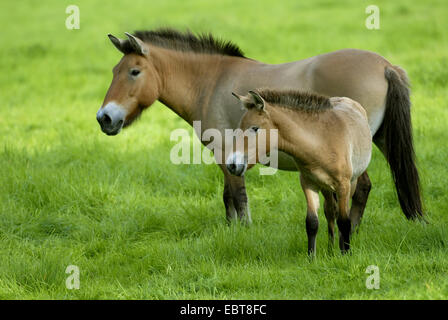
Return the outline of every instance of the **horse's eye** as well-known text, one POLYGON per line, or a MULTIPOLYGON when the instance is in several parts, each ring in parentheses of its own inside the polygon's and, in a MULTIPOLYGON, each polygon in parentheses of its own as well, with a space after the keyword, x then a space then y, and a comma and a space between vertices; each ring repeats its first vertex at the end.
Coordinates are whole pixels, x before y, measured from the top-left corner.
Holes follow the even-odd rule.
POLYGON ((254 126, 252 126, 251 129, 254 133, 258 133, 257 132, 259 128, 260 127, 254 126))
POLYGON ((135 77, 136 75, 137 77, 140 73, 140 70, 136 69, 131 69, 131 70, 130 74, 135 77))

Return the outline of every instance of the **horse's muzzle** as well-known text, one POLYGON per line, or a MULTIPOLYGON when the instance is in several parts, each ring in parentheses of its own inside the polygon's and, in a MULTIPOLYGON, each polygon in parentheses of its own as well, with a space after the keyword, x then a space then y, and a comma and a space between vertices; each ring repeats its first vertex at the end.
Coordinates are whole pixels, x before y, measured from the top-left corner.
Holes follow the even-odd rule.
POLYGON ((226 163, 226 167, 227 169, 232 175, 241 176, 244 174, 247 169, 247 163, 246 158, 243 153, 238 152, 234 152, 236 153, 233 153, 227 158, 226 163))
POLYGON ((123 108, 116 104, 112 102, 107 104, 104 108, 100 108, 97 113, 96 118, 101 127, 101 130, 108 135, 114 135, 118 134, 121 130, 123 126, 125 118, 125 112, 123 108))

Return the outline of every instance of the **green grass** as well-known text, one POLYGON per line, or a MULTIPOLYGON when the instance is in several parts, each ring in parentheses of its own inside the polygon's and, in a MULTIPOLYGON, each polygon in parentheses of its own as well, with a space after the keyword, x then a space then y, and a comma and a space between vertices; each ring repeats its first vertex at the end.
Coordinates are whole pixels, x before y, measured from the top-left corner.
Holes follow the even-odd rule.
POLYGON ((448 122, 448 6, 445 0, 416 3, 407 1, 375 1, 381 10, 381 30, 369 31, 364 26, 366 1, 237 1, 131 1, 44 1, 2 1, 0 7, 0 299, 178 299, 182 298, 241 299, 446 299, 448 295, 448 203, 446 199, 448 122), (206 31, 237 42, 249 57, 272 63, 291 61, 342 48, 352 47, 376 51, 407 70, 412 81, 414 133, 429 225, 406 221, 399 207, 386 163, 376 148, 370 168, 373 187, 360 232, 353 238, 353 255, 327 254, 326 222, 321 211, 317 258, 310 263, 306 255, 305 204, 296 173, 279 172, 274 176, 259 176, 256 169, 247 174, 247 186, 254 223, 252 227, 226 226, 222 200, 223 178, 219 169, 212 165, 172 165, 169 160, 169 151, 175 143, 168 139, 172 129, 189 127, 170 110, 158 103, 151 107, 135 125, 113 138, 103 135, 94 118, 111 80, 111 69, 121 56, 106 38, 107 32, 123 37, 125 32, 141 28, 153 28, 162 25, 206 31), (65 29, 65 6, 75 3, 81 8, 81 30, 65 29), (66 266, 79 265, 81 289, 65 289, 66 266), (366 290, 366 267, 376 264, 380 270, 380 290, 366 290))

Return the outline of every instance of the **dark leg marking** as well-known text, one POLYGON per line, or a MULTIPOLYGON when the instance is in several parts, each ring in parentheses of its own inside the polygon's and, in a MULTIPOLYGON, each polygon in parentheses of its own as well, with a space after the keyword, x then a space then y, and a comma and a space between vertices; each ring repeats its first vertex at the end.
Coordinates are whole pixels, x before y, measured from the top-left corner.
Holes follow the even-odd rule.
POLYGON ((307 212, 306 223, 306 230, 308 238, 308 253, 311 257, 313 255, 315 251, 316 241, 317 231, 318 233, 319 221, 317 215, 313 212, 307 212))

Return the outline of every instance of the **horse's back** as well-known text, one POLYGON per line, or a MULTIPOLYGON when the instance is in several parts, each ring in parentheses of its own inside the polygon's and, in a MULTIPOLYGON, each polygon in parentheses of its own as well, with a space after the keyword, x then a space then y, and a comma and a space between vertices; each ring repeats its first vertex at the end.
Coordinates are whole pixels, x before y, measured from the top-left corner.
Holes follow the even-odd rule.
POLYGON ((311 61, 308 65, 309 80, 313 91, 332 97, 348 97, 360 103, 367 113, 371 133, 375 134, 382 122, 384 115, 386 97, 388 85, 384 75, 385 67, 391 64, 383 57, 373 52, 355 49, 344 49, 320 55, 313 57, 311 61))

